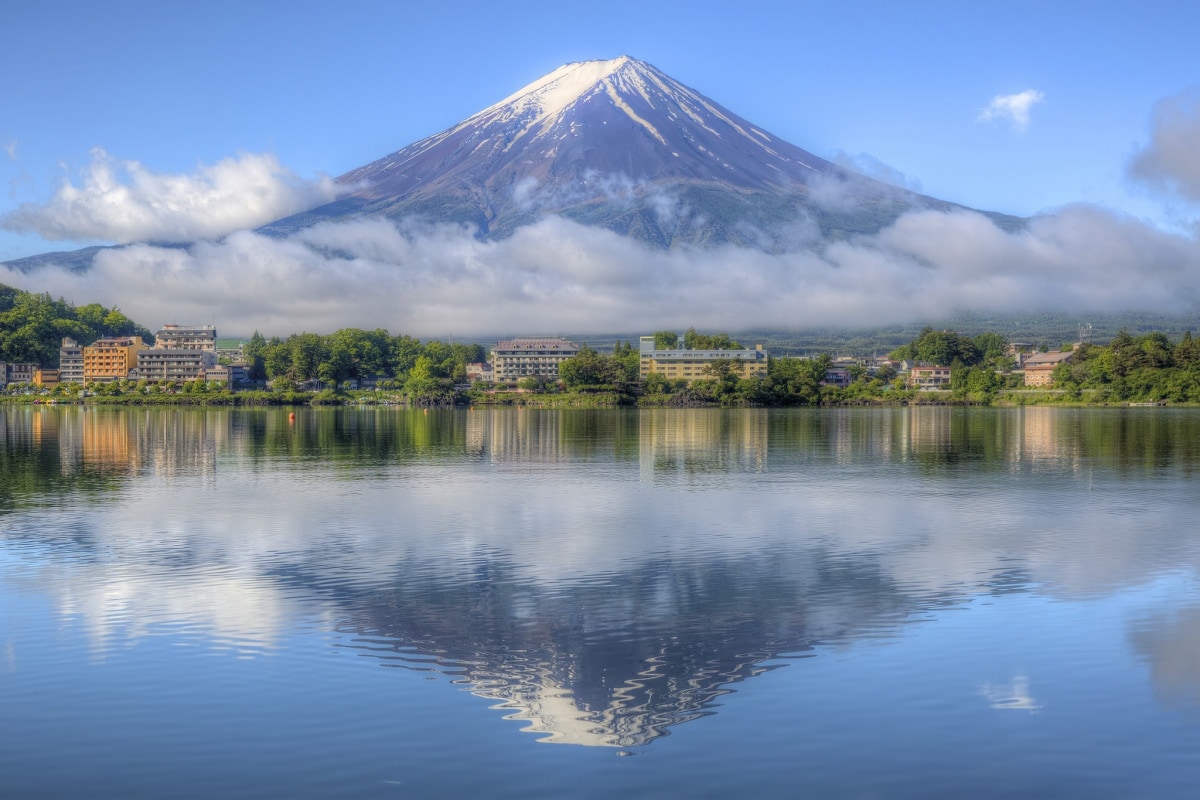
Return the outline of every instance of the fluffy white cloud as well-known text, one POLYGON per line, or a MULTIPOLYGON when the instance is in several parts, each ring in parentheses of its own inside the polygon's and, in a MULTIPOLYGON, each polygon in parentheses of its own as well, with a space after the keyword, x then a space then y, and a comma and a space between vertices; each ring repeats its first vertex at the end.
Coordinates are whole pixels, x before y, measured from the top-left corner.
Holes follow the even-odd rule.
POLYGON ((1194 201, 1200 202, 1200 98, 1200 88, 1194 88, 1162 100, 1155 106, 1151 130, 1151 141, 1134 156, 1129 166, 1129 176, 1194 201))
POLYGON ((115 305, 151 327, 165 321, 211 321, 229 333, 331 331, 341 327, 380 327, 424 337, 552 333, 578 334, 689 327, 736 330, 751 327, 798 328, 817 325, 877 325, 908 320, 939 319, 960 311, 996 312, 1149 310, 1180 313, 1195 308, 1200 295, 1200 247, 1197 242, 1094 207, 1076 206, 1032 221, 1026 231, 1007 234, 979 213, 910 212, 881 233, 815 248, 810 239, 790 252, 771 254, 735 247, 657 250, 610 232, 551 217, 499 241, 479 241, 468 228, 453 226, 401 227, 380 218, 322 224, 280 240, 243 230, 219 242, 202 242, 183 249, 139 244, 100 252, 87 275, 49 269, 30 274, 0 272, 0 282, 87 302, 115 305))
POLYGON ((1032 106, 1043 101, 1044 97, 1043 92, 1033 89, 1029 89, 1018 93, 1009 95, 998 95, 979 113, 977 121, 1007 120, 1015 131, 1022 132, 1027 129, 1030 119, 1030 110, 1032 106))
POLYGON ((254 227, 335 199, 338 188, 331 179, 303 180, 281 165, 273 154, 244 154, 209 165, 200 165, 191 174, 167 174, 150 171, 136 161, 120 161, 98 148, 93 150, 90 164, 82 173, 79 186, 68 179, 46 205, 26 203, 0 218, 0 225, 11 230, 34 233, 51 240, 101 240, 122 243, 143 240, 178 242, 221 236, 237 230, 254 227))

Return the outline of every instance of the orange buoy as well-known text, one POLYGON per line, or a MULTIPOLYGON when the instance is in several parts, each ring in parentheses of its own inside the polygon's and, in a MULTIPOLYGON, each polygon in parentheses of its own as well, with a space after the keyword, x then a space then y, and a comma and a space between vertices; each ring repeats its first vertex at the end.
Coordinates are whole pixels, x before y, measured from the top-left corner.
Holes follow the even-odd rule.
POLYGON ((290 412, 288 417, 289 423, 293 423, 295 422, 295 418, 296 416, 294 412, 290 412))

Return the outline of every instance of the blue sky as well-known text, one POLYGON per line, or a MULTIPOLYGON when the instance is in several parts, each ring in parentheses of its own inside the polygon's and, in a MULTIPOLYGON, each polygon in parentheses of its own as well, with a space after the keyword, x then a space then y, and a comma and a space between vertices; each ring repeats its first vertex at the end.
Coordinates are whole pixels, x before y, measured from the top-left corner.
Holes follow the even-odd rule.
POLYGON ((1026 216, 1082 202, 1144 220, 1154 228, 1194 236, 1196 198, 1128 177, 1129 163, 1150 142, 1156 105, 1200 86, 1200 61, 1194 46, 1200 11, 1196 3, 1012 2, 1006 4, 857 2, 463 3, 443 5, 387 2, 283 3, 32 2, 9 0, 0 12, 7 34, 0 48, 0 222, 0 260, 120 239, 97 228, 56 240, 13 222, 15 211, 45 207, 66 183, 81 188, 97 162, 136 163, 163 182, 248 156, 274 159, 266 168, 306 181, 342 173, 458 122, 566 62, 627 54, 642 59, 784 139, 829 159, 843 155, 874 165, 925 193, 968 206, 1026 216), (994 99, 1028 93, 1027 120, 984 113, 994 99))

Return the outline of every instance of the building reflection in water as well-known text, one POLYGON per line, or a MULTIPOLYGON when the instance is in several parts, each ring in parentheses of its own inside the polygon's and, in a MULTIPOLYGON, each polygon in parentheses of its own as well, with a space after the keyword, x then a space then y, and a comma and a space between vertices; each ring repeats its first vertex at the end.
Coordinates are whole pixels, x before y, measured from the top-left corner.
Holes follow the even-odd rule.
POLYGON ((158 409, 132 410, 98 407, 72 407, 66 408, 24 407, 19 410, 25 420, 9 418, 9 425, 15 429, 24 424, 34 448, 49 444, 57 447, 59 468, 65 476, 83 470, 98 474, 137 475, 149 474, 161 479, 181 476, 212 476, 216 473, 217 453, 228 442, 229 414, 224 411, 172 410, 168 412, 158 409))
POLYGON ((654 409, 641 412, 638 416, 638 443, 642 480, 699 476, 709 473, 745 472, 761 473, 768 468, 769 412, 764 409, 749 409, 736 411, 709 409, 654 409))

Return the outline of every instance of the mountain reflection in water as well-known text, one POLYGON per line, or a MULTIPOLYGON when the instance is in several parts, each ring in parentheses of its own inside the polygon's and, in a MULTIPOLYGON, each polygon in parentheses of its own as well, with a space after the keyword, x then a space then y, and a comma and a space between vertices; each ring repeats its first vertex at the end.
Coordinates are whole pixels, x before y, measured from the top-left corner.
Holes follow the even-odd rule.
MULTIPOLYGON (((97 652, 163 629, 201 631, 217 645, 245 655, 273 651, 295 628, 319 620, 336 634, 333 641, 389 665, 448 674, 548 741, 632 748, 664 735, 670 726, 712 713, 732 685, 789 662, 864 640, 887 641, 937 610, 1012 591, 1067 597, 1096 596, 1196 567, 1197 493, 1181 493, 1200 467, 1200 414, 1046 409, 535 411, 302 410, 293 425, 281 411, 0 407, 0 519, 4 549, 38 563, 37 575, 19 590, 48 593, 62 612, 86 620, 97 652)), ((1188 656, 1198 628, 1195 609, 1146 618, 1129 637, 1172 698, 1196 698, 1200 664, 1188 656)), ((1038 708, 1021 676, 1013 684, 982 689, 993 708, 1038 708)))

